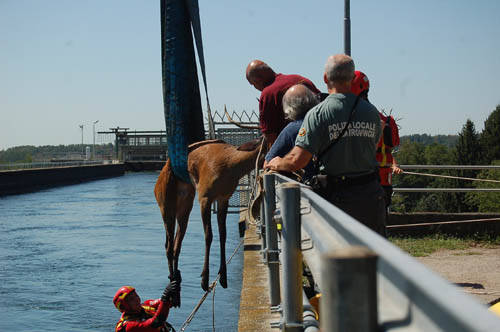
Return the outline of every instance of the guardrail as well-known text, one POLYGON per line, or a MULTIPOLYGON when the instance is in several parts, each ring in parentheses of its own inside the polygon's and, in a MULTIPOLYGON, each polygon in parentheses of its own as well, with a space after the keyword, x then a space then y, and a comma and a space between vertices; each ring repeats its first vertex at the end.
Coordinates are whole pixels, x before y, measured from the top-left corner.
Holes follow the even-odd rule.
POLYGON ((109 160, 105 160, 91 161, 84 160, 80 161, 58 162, 52 162, 48 161, 44 162, 24 163, 20 163, 0 164, 0 171, 5 170, 13 170, 32 169, 55 168, 61 167, 82 166, 100 165, 107 164, 117 163, 119 161, 109 160))
POLYGON ((431 271, 398 248, 304 186, 280 174, 265 174, 264 179, 264 196, 261 207, 263 254, 269 268, 271 307, 282 312, 282 320, 272 325, 284 331, 317 331, 316 327, 303 317, 302 284, 302 256, 312 272, 314 279, 322 293, 320 326, 322 331, 348 331, 352 332, 393 331, 495 331, 500 325, 500 320, 479 303, 431 271), (280 252, 276 224, 282 224, 280 252), (279 261, 283 267, 280 274, 279 261), (282 283, 283 295, 279 292, 282 283))

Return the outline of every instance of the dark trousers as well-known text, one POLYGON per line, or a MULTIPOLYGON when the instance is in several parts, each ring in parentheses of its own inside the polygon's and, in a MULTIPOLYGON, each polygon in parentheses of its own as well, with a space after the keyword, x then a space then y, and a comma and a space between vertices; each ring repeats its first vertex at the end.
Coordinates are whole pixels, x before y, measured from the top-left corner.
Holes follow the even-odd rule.
POLYGON ((391 186, 382 186, 383 189, 385 193, 386 207, 388 208, 391 204, 392 203, 392 199, 393 187, 391 186))
POLYGON ((339 186, 332 188, 332 192, 328 200, 333 204, 354 218, 382 236, 386 237, 386 220, 387 216, 386 211, 385 193, 378 180, 373 180, 365 184, 346 186, 339 186))

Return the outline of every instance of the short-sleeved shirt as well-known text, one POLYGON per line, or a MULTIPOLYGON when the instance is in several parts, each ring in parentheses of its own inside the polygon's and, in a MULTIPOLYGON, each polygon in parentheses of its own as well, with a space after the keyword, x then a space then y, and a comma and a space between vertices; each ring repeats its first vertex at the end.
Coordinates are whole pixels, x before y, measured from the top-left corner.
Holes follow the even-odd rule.
POLYGON ((297 136, 295 144, 305 149, 314 155, 318 155, 328 148, 325 154, 320 161, 324 166, 327 174, 335 176, 343 175, 352 176, 357 176, 374 172, 378 164, 375 157, 377 144, 381 135, 381 126, 379 113, 375 107, 364 100, 360 99, 347 130, 344 135, 334 146, 330 147, 330 143, 340 135, 349 118, 349 115, 356 98, 355 94, 331 94, 322 102, 309 111, 306 115, 302 126, 297 136))
MULTIPOLYGON (((283 157, 295 146, 295 141, 300 128, 301 128, 304 119, 300 119, 295 121, 291 122, 281 131, 276 140, 271 147, 270 151, 265 155, 265 160, 269 162, 276 156, 283 157)), ((303 178, 306 179, 313 175, 314 169, 312 161, 304 168, 305 173, 303 178)))
POLYGON ((291 75, 277 74, 273 83, 263 89, 259 101, 259 120, 262 133, 267 134, 273 133, 278 135, 288 122, 285 119, 282 104, 283 97, 287 90, 294 85, 300 83, 306 86, 315 93, 319 93, 320 92, 310 80, 299 75, 291 75))

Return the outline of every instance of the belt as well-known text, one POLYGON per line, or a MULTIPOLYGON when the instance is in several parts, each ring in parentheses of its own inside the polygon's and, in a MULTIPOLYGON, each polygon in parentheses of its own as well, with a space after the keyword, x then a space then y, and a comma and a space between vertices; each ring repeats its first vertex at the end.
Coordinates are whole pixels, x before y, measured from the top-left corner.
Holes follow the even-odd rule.
POLYGON ((355 177, 349 176, 335 176, 329 175, 327 176, 328 180, 328 183, 334 186, 347 186, 362 185, 371 182, 375 180, 379 180, 379 176, 378 172, 373 172, 371 173, 355 177))

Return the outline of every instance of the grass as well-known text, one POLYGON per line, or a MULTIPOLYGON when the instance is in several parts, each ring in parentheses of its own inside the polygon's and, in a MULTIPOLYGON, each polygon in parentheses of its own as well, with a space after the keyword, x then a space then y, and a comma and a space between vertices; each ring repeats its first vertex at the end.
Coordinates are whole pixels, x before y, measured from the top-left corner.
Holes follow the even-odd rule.
MULTIPOLYGON (((462 250, 474 248, 493 248, 500 245, 500 235, 496 236, 483 235, 478 234, 467 237, 458 237, 440 234, 431 235, 422 237, 390 237, 389 240, 395 245, 415 257, 427 256, 441 249, 454 250, 462 250)), ((459 253, 462 254, 473 255, 478 253, 470 252, 472 253, 459 253)))

